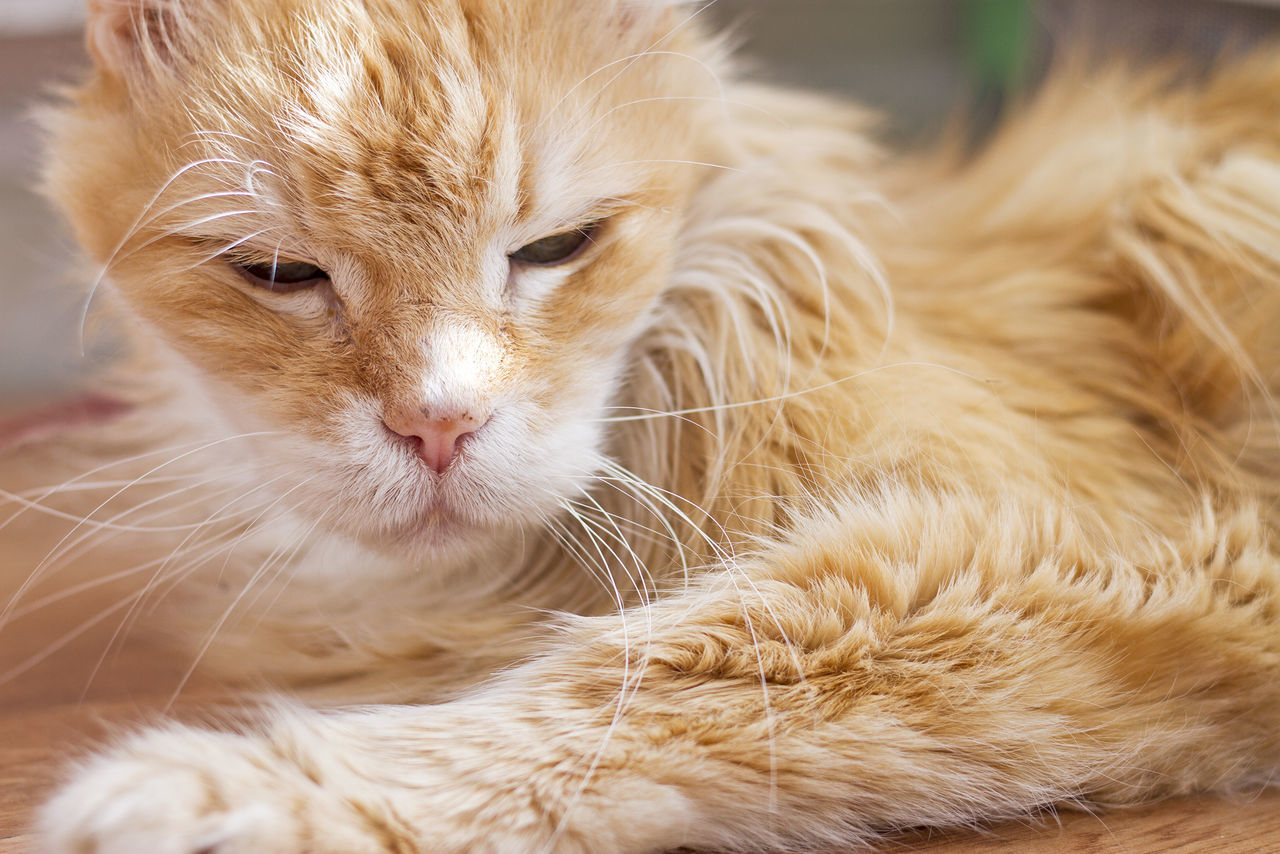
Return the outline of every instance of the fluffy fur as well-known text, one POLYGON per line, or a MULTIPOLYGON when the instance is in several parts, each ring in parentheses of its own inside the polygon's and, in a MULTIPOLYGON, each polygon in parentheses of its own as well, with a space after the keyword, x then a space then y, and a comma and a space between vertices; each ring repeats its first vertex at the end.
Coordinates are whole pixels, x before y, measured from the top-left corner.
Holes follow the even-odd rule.
POLYGON ((757 851, 867 842, 905 826, 966 824, 1074 804, 1130 804, 1181 793, 1262 786, 1280 767, 1277 372, 1280 368, 1280 60, 1241 60, 1199 85, 1171 85, 1171 75, 1064 71, 975 158, 893 159, 870 143, 867 117, 840 104, 744 83, 693 7, 626 0, 94 0, 89 31, 97 71, 53 116, 49 186, 105 275, 97 290, 127 326, 132 361, 115 388, 136 407, 111 425, 22 451, 32 469, 77 455, 123 483, 74 538, 135 538, 151 550, 134 603, 165 593, 203 662, 329 701, 383 702, 352 711, 282 706, 237 733, 175 728, 143 733, 83 768, 43 814, 49 852, 657 851, 680 846, 757 851), (426 400, 482 406, 494 416, 439 478, 382 427, 385 412, 426 400), (307 259, 330 271, 333 285, 281 296, 245 284, 226 262, 240 253, 307 259), (534 239, 599 220, 592 247, 560 268, 524 269, 506 257, 534 239))

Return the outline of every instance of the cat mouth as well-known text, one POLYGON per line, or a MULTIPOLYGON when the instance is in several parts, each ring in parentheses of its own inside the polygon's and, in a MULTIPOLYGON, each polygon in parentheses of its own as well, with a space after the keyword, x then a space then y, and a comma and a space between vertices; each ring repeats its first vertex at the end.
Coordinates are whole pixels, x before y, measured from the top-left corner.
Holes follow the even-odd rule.
POLYGON ((453 442, 449 454, 438 448, 423 450, 424 437, 406 430, 399 432, 383 421, 372 443, 350 448, 352 463, 333 484, 337 489, 317 498, 326 505, 325 515, 372 546, 436 555, 465 549, 469 551, 496 540, 498 530, 518 525, 524 489, 519 486, 519 469, 506 463, 501 440, 494 444, 493 423, 445 437, 453 442))
POLYGON ((418 438, 392 434, 387 430, 372 447, 354 448, 347 463, 321 480, 325 484, 305 499, 312 512, 328 520, 329 524, 377 548, 411 547, 415 550, 451 550, 468 540, 474 540, 492 524, 491 489, 486 488, 486 466, 481 465, 475 441, 463 442, 447 467, 434 464, 419 453, 418 438))
POLYGON ((414 460, 414 478, 418 483, 417 494, 407 500, 411 506, 403 518, 397 532, 400 538, 411 539, 419 543, 452 543, 469 535, 473 535, 486 526, 474 517, 477 487, 468 481, 466 461, 459 459, 443 471, 438 473, 429 463, 414 460))

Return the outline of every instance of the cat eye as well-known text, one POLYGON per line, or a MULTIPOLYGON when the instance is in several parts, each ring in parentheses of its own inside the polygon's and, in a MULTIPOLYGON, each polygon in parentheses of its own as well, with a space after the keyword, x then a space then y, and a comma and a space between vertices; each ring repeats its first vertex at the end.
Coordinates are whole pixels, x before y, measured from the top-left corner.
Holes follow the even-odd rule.
POLYGON ((592 237, 598 229, 599 223, 592 224, 544 238, 529 244, 509 255, 509 259, 525 264, 540 266, 553 266, 565 263, 573 259, 592 241, 592 237))
POLYGON ((307 262, 278 260, 264 263, 248 263, 231 259, 231 263, 250 284, 274 293, 285 294, 307 289, 330 280, 327 272, 315 265, 307 262))

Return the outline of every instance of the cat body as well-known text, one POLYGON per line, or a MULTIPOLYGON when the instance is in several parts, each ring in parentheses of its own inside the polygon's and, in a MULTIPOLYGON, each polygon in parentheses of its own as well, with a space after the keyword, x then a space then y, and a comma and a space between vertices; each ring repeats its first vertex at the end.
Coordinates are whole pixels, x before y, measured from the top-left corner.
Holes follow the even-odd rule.
POLYGON ((87 458, 134 482, 120 515, 88 532, 144 537, 157 557, 141 578, 161 582, 203 663, 289 687, 317 703, 379 703, 321 711, 284 703, 237 733, 173 727, 142 733, 86 766, 43 813, 49 851, 261 852, 778 850, 868 842, 904 827, 963 825, 1075 804, 1103 805, 1266 785, 1280 764, 1276 386, 1280 308, 1280 62, 1259 55, 1182 90, 1157 75, 1065 73, 973 159, 899 160, 874 148, 866 116, 828 101, 744 83, 695 10, 657 2, 406 0, 94 0, 89 24, 95 77, 53 116, 49 187, 106 273, 106 296, 129 330, 132 362, 114 392, 133 406, 123 417, 22 451, 29 468, 87 458), (134 507, 147 507, 153 532, 125 531, 134 507), (178 510, 167 478, 188 478, 178 510))

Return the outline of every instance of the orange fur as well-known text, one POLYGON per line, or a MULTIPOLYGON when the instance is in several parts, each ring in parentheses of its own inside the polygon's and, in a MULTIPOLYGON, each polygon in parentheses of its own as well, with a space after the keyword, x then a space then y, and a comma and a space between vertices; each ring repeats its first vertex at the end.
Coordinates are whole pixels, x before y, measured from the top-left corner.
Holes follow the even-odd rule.
POLYGON ((904 826, 964 824, 1073 804, 1129 804, 1174 794, 1265 785, 1280 764, 1277 518, 1280 225, 1280 62, 1264 54, 1224 67, 1201 85, 1170 85, 1169 74, 1065 70, 973 160, 908 162, 877 151, 856 109, 745 83, 694 11, 661 2, 552 0, 101 0, 90 23, 96 75, 51 117, 50 188, 98 264, 134 347, 120 385, 139 409, 91 441, 98 459, 189 437, 191 451, 131 463, 151 518, 169 519, 154 475, 228 474, 175 514, 187 527, 146 535, 164 585, 183 577, 179 614, 210 665, 295 685, 315 701, 403 702, 347 712, 281 707, 241 734, 175 729, 144 733, 87 767, 45 812, 50 851, 656 851, 683 845, 757 851, 867 841, 904 826), (496 413, 437 479, 385 434, 380 418, 427 395, 479 402, 496 413), (234 273, 235 257, 277 254, 324 267, 333 285, 288 295, 265 293, 234 273), (559 268, 525 269, 505 258, 536 239, 598 221, 591 247, 559 268))

